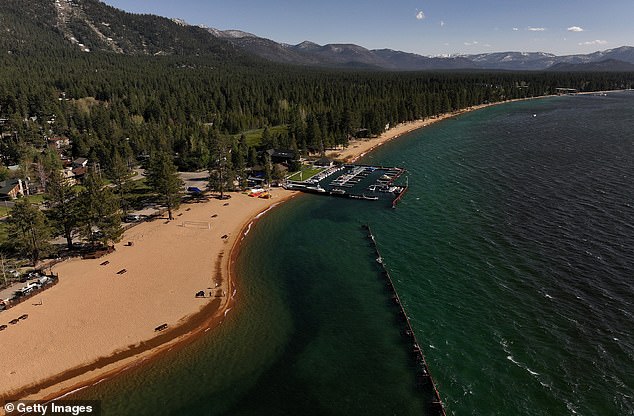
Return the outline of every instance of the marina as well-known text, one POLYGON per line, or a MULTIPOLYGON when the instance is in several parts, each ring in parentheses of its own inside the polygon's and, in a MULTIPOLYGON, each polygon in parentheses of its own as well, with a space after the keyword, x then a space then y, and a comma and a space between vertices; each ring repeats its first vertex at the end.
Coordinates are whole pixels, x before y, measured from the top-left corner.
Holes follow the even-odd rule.
POLYGON ((286 189, 334 196, 373 201, 389 200, 394 208, 403 197, 409 186, 407 178, 405 184, 399 183, 399 179, 406 173, 405 169, 398 167, 391 167, 344 164, 330 167, 303 181, 297 181, 287 180, 284 185, 286 189))
POLYGON ((398 319, 402 327, 402 332, 411 347, 411 351, 415 367, 416 379, 416 385, 425 396, 427 404, 426 414, 447 416, 437 388, 429 370, 426 360, 419 343, 411 326, 410 320, 404 309, 403 305, 394 285, 393 281, 379 250, 375 237, 369 225, 365 224, 362 227, 367 231, 367 235, 371 242, 376 254, 376 262, 380 267, 393 303, 398 310, 398 319))

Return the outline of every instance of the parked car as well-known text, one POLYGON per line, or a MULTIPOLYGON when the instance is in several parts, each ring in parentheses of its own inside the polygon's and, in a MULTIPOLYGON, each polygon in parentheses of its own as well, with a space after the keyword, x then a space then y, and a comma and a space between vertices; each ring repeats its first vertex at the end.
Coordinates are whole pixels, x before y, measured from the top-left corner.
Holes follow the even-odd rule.
POLYGON ((124 222, 129 223, 137 222, 141 220, 141 215, 137 214, 129 214, 124 217, 124 222))

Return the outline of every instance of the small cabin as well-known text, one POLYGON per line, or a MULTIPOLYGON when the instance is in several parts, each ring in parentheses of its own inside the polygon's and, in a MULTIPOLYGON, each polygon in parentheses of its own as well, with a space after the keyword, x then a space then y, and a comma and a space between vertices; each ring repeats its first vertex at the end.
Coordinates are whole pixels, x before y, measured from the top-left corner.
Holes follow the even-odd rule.
POLYGON ((24 196, 24 189, 23 182, 19 179, 11 179, 0 182, 0 200, 6 200, 15 199, 19 196, 24 196))
POLYGON ((88 164, 88 159, 86 158, 81 157, 74 160, 73 160, 72 164, 73 168, 86 168, 88 164))

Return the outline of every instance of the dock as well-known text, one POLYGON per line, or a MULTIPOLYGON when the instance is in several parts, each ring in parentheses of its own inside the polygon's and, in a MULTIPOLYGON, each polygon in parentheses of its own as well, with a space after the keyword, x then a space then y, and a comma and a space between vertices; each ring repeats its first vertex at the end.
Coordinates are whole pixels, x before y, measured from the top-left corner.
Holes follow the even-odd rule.
POLYGON ((361 227, 367 231, 367 237, 370 239, 376 255, 376 261, 382 269, 382 274, 385 280, 387 288, 391 294, 392 299, 397 311, 399 323, 401 323, 403 334, 407 339, 410 347, 415 367, 416 377, 416 386, 428 399, 426 413, 435 416, 446 416, 444 406, 437 388, 429 369, 425 357, 411 325, 410 320, 405 310, 395 287, 392 279, 379 250, 375 237, 369 225, 365 224, 361 227))
POLYGON ((394 209, 408 189, 408 183, 404 185, 395 182, 406 173, 405 168, 347 164, 332 166, 303 181, 295 181, 287 180, 283 186, 287 189, 332 196, 373 201, 390 200, 394 209))

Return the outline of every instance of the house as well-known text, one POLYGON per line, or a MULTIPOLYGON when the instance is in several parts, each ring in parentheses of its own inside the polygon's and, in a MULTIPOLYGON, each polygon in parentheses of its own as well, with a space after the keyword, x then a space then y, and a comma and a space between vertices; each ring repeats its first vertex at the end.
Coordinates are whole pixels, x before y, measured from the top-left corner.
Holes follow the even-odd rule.
POLYGON ((354 137, 358 139, 364 138, 368 138, 370 137, 370 133, 369 129, 364 128, 360 128, 362 129, 358 129, 354 134, 354 137))
POLYGON ((87 167, 85 167, 80 166, 72 169, 72 173, 75 180, 81 182, 84 178, 87 172, 87 167))
POLYGON ((76 159, 72 162, 73 169, 74 168, 79 168, 81 167, 86 168, 88 164, 88 159, 86 158, 81 157, 76 159))
POLYGON ((13 199, 17 198, 19 195, 24 197, 24 187, 21 179, 10 179, 5 181, 0 182, 0 200, 13 199))
POLYGON ((285 150, 279 149, 268 149, 267 152, 271 158, 271 162, 274 164, 280 163, 283 164, 288 164, 295 159, 295 155, 293 151, 284 149, 285 150))
POLYGON ((64 181, 71 186, 77 184, 76 176, 72 168, 68 167, 68 168, 63 169, 60 171, 62 175, 64 181))
POLYGON ((57 149, 61 149, 70 145, 70 139, 66 137, 49 137, 47 140, 48 146, 57 149))

